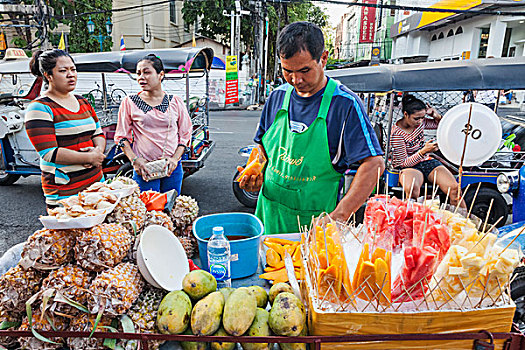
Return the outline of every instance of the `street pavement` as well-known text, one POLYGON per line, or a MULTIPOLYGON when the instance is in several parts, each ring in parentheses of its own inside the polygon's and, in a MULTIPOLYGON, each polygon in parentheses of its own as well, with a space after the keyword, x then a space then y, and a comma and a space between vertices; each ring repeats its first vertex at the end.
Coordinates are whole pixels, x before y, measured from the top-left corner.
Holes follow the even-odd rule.
MULTIPOLYGON (((205 167, 183 181, 182 194, 192 196, 198 201, 200 208, 200 215, 224 212, 253 212, 253 209, 245 207, 236 200, 232 188, 232 180, 236 170, 236 166, 241 164, 245 160, 236 153, 244 145, 252 144, 257 124, 259 120, 260 112, 254 111, 235 110, 231 111, 210 112, 210 138, 216 142, 215 148, 205 163, 205 167)), ((4 205, 0 205, 0 257, 9 247, 26 240, 29 235, 43 227, 37 217, 45 214, 45 205, 39 176, 32 176, 25 178, 21 178, 13 185, 0 187, 0 197, 4 205)))

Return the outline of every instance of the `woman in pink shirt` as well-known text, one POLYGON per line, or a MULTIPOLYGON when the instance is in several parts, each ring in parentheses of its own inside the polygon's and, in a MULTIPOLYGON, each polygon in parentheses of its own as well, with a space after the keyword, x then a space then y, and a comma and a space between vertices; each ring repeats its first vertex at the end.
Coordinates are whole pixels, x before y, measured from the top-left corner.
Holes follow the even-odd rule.
POLYGON ((184 103, 180 97, 163 92, 161 83, 165 75, 162 61, 154 55, 150 54, 139 61, 136 68, 137 80, 142 90, 139 94, 130 95, 124 98, 120 105, 115 140, 122 148, 124 153, 131 161, 134 171, 133 179, 138 183, 141 191, 152 190, 159 192, 166 192, 175 188, 180 195, 183 176, 183 170, 180 160, 191 140, 192 128, 192 123, 184 103), (168 176, 160 179, 148 180, 149 175, 145 166, 147 162, 161 159, 167 159, 168 176))

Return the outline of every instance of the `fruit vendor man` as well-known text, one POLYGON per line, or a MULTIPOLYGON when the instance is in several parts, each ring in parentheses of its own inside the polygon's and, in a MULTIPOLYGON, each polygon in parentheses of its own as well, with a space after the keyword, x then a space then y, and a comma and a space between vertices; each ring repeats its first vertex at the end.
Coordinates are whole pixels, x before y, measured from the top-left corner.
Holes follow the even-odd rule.
POLYGON ((260 190, 256 214, 264 222, 266 234, 299 232, 298 216, 302 225, 310 225, 312 217, 326 211, 335 220, 346 221, 367 199, 377 182, 378 172, 382 173, 384 169, 383 152, 368 118, 361 100, 348 88, 325 75, 324 70, 328 57, 321 28, 309 22, 296 22, 284 27, 278 38, 277 49, 280 57, 283 75, 287 83, 281 86, 270 95, 263 109, 255 140, 268 159, 264 172, 258 175, 244 176, 240 181, 240 187, 248 191, 260 190), (353 164, 360 164, 347 194, 338 203, 338 195, 344 181, 343 174, 353 164))

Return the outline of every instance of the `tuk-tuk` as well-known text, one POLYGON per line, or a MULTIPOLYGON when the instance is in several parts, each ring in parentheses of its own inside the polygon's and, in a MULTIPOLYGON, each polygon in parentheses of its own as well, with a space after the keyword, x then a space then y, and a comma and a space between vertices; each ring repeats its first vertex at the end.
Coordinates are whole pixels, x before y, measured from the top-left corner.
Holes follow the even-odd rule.
MULTIPOLYGON (((209 48, 178 48, 176 49, 134 50, 127 51, 78 54, 72 55, 79 73, 79 82, 83 73, 100 73, 101 88, 102 100, 94 99, 90 91, 86 96, 93 105, 101 122, 108 143, 106 147, 106 158, 103 164, 103 171, 106 176, 120 174, 129 176, 132 171, 131 163, 119 148, 113 142, 113 137, 116 126, 119 101, 108 94, 108 85, 105 78, 111 73, 119 73, 119 78, 134 79, 136 64, 141 58, 149 54, 154 54, 162 60, 166 73, 166 80, 185 80, 185 99, 187 108, 192 110, 193 135, 190 146, 181 159, 185 176, 189 176, 203 167, 206 159, 211 153, 215 144, 209 137, 208 79, 213 57, 213 50, 209 48), (205 77, 205 96, 199 99, 196 106, 190 98, 190 79, 205 77)), ((10 185, 17 181, 21 176, 40 175, 39 157, 29 140, 25 131, 24 118, 27 105, 39 96, 42 85, 41 78, 29 77, 29 58, 20 60, 0 62, 0 90, 7 91, 12 87, 12 92, 0 94, 0 185, 10 185)))
MULTIPOLYGON (((471 90, 525 90, 525 75, 520 73, 525 71, 525 57, 513 58, 433 62, 398 65, 385 65, 328 71, 327 75, 339 81, 357 93, 361 93, 369 108, 369 114, 380 139, 383 143, 387 168, 382 179, 390 192, 399 195, 403 189, 399 186, 399 169, 394 169, 391 164, 391 156, 390 137, 393 124, 401 114, 399 101, 400 93, 412 93, 433 106, 442 114, 455 105, 462 103, 463 92, 471 90), (375 96, 374 104, 367 103, 375 96), (382 100, 376 96, 383 94, 382 100)), ((512 203, 508 205, 507 200, 498 189, 505 190, 505 180, 517 179, 517 170, 525 164, 523 152, 497 151, 489 160, 476 166, 464 167, 461 183, 462 191, 469 187, 464 200, 470 208, 479 182, 481 186, 472 209, 473 214, 484 219, 492 200, 493 204, 488 220, 489 223, 494 223, 501 217, 498 226, 505 225, 512 203)), ((514 222, 518 214, 516 205, 525 205, 525 184, 518 190, 517 181, 507 187, 514 192, 514 222)), ((436 154, 448 169, 458 178, 458 165, 450 162, 436 154)), ((355 170, 348 172, 348 185, 355 170)), ((525 180, 525 169, 523 168, 521 178, 525 180)), ((493 135, 501 138, 504 144, 503 135, 493 135)))

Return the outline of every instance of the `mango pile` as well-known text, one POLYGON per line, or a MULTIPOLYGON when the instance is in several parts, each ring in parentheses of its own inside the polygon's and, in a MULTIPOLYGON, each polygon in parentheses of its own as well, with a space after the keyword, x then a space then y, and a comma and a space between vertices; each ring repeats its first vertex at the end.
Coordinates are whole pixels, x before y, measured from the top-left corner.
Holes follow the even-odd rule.
POLYGON ((391 252, 379 247, 375 248, 371 255, 370 252, 369 243, 365 243, 362 250, 354 276, 352 284, 354 289, 361 288, 357 295, 360 298, 367 301, 376 300, 383 304, 391 302, 391 252))
POLYGON ((299 244, 301 242, 272 237, 268 237, 263 240, 263 244, 269 248, 266 252, 266 260, 267 266, 265 269, 265 273, 260 275, 260 278, 273 281, 273 283, 288 282, 288 277, 284 262, 285 252, 287 251, 290 255, 293 262, 296 278, 300 280, 301 274, 302 258, 299 244))
MULTIPOLYGON (((268 294, 261 286, 255 286, 235 288, 224 288, 217 290, 217 283, 213 276, 204 270, 194 270, 185 276, 183 282, 183 290, 173 291, 167 294, 162 300, 159 307, 156 321, 159 331, 164 334, 176 334, 228 336, 270 336, 274 334, 284 336, 298 336, 307 335, 306 312, 303 303, 294 295, 291 286, 285 283, 274 283, 268 294), (272 307, 267 311, 268 301, 272 307)), ((241 347, 245 350, 271 350, 272 344, 267 343, 240 343, 241 347)), ((205 350, 208 344, 204 342, 180 342, 183 350, 205 350)), ((211 342, 211 350, 232 350, 236 348, 236 343, 218 342, 211 342)), ((281 350, 306 350, 306 344, 296 343, 282 344, 281 350)))

